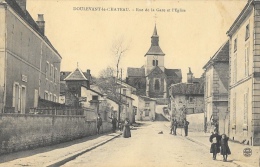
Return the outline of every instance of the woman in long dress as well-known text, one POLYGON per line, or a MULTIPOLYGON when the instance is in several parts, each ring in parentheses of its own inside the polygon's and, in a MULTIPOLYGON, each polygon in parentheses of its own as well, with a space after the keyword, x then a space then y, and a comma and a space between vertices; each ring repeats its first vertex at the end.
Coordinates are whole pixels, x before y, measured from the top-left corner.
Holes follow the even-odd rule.
POLYGON ((129 120, 127 119, 125 119, 123 130, 123 136, 124 138, 128 138, 131 137, 130 124, 129 120))
POLYGON ((228 143, 229 137, 228 137, 224 134, 222 134, 222 137, 220 142, 221 148, 221 155, 223 155, 223 161, 227 161, 227 158, 230 153, 231 155, 230 147, 229 149, 228 143))

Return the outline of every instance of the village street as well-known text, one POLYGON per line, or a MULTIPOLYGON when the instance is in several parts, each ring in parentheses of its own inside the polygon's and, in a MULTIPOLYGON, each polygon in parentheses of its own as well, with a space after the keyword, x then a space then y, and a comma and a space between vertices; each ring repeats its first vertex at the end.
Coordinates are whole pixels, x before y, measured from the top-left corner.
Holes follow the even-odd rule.
POLYGON ((86 153, 67 163, 63 165, 65 167, 86 166, 92 167, 97 166, 102 167, 111 167, 109 166, 118 167, 116 166, 125 167, 133 167, 144 166, 148 167, 153 166, 155 167, 162 166, 160 167, 175 166, 183 167, 188 166, 195 166, 206 167, 210 166, 219 167, 227 167, 237 166, 231 162, 223 162, 220 155, 217 156, 217 160, 213 161, 212 156, 207 148, 203 146, 197 144, 188 140, 182 136, 178 136, 170 135, 168 126, 169 122, 145 122, 142 126, 133 128, 131 138, 124 138, 121 136, 113 140, 106 144, 86 153), (163 131, 163 134, 157 134, 161 131, 163 131))

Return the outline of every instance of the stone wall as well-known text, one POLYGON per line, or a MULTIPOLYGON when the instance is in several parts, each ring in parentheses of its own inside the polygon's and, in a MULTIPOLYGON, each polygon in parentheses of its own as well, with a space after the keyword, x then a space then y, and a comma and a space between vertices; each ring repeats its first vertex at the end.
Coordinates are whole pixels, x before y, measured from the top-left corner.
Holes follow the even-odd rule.
POLYGON ((192 114, 186 115, 186 118, 189 122, 189 131, 197 131, 201 132, 204 131, 204 113, 198 113, 196 114, 192 114))
MULTIPOLYGON (((96 134, 96 121, 89 121, 83 116, 62 116, 40 115, 33 115, 11 114, 0 114, 0 154, 2 154, 39 147, 44 146, 55 144, 72 140, 96 134)), ((112 130, 112 125, 108 122, 103 122, 101 130, 102 133, 112 130)))

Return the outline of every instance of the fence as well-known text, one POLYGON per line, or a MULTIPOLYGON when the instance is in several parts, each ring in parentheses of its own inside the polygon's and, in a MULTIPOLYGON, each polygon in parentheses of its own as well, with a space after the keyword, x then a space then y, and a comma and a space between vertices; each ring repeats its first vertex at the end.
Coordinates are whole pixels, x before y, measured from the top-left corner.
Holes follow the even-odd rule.
POLYGON ((29 114, 33 114, 46 115, 58 115, 75 116, 86 116, 87 112, 90 112, 95 113, 95 110, 90 108, 77 108, 79 109, 71 108, 30 108, 30 110, 29 114))

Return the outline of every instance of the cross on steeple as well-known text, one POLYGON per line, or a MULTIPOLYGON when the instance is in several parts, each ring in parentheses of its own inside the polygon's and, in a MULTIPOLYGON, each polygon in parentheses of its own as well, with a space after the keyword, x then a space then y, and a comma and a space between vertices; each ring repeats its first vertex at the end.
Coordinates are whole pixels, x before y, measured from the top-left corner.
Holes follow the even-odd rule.
POLYGON ((79 63, 77 61, 77 69, 79 67, 79 63))
POLYGON ((156 23, 157 15, 156 14, 153 16, 155 20, 155 25, 156 23))

